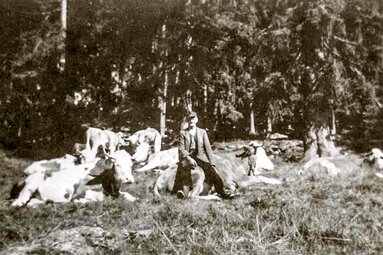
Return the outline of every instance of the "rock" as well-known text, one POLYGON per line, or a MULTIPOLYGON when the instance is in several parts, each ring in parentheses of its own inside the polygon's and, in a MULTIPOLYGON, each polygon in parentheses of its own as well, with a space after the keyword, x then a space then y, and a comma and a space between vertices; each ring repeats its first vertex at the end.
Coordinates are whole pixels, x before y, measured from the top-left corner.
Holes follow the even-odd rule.
POLYGON ((275 134, 270 134, 270 137, 269 135, 268 139, 273 140, 279 140, 288 139, 288 136, 283 134, 277 133, 273 133, 275 134))
POLYGON ((114 250, 118 249, 118 244, 111 239, 113 239, 113 235, 99 227, 82 226, 70 229, 57 230, 48 234, 44 238, 35 240, 33 245, 25 244, 15 247, 11 247, 4 251, 0 252, 0 254, 29 254, 38 253, 42 251, 50 253, 81 254, 93 254, 102 252, 101 248, 106 247, 110 250, 114 250))

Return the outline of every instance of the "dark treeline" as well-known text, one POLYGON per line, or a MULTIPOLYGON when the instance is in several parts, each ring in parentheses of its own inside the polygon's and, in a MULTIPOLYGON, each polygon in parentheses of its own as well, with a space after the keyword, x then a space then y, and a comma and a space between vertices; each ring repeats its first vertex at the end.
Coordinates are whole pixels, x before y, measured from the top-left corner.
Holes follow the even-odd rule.
MULTIPOLYGON (((66 39, 60 32, 60 0, 0 0, 0 65, 0 142, 9 147, 47 148, 62 147, 84 140, 83 123, 117 129, 124 127, 133 131, 149 126, 157 128, 164 134, 172 135, 178 131, 180 122, 187 108, 199 112, 201 125, 208 128, 212 140, 243 138, 256 135, 264 137, 271 132, 287 133, 292 137, 305 140, 308 148, 314 139, 327 138, 337 130, 350 140, 369 137, 382 138, 381 115, 383 56, 383 2, 379 0, 239 0, 191 1, 169 0, 69 0, 66 39), (65 55, 65 64, 59 61, 65 55)), ((319 154, 324 155, 327 148, 319 148, 319 154)))

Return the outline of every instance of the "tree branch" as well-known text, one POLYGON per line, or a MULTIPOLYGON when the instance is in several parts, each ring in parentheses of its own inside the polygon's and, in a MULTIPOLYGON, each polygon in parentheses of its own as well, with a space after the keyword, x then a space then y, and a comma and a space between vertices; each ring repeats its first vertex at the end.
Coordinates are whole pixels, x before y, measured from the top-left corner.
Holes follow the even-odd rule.
POLYGON ((334 39, 335 39, 344 43, 349 44, 355 46, 357 46, 357 43, 355 42, 350 41, 346 39, 344 39, 334 35, 334 39))

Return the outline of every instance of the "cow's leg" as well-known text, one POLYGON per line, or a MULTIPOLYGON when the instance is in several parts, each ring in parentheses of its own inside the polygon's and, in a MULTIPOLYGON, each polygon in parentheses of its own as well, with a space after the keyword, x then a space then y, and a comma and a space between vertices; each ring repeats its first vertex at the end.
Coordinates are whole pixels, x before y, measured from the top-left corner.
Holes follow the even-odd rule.
POLYGON ((194 197, 194 199, 203 200, 222 200, 219 196, 212 194, 207 194, 209 195, 198 196, 194 197))
POLYGON ((136 200, 138 199, 127 192, 120 192, 120 194, 124 200, 131 202, 132 202, 136 200))
POLYGON ((42 204, 45 204, 45 201, 34 198, 33 198, 28 202, 27 206, 35 208, 42 204))
POLYGON ((161 196, 160 192, 164 190, 171 192, 173 191, 174 187, 175 180, 177 168, 175 167, 171 167, 164 171, 158 176, 153 188, 154 195, 159 197, 161 196))
POLYGON ((199 195, 203 190, 203 184, 205 179, 205 175, 202 169, 198 168, 194 169, 193 169, 191 174, 192 180, 192 189, 189 193, 188 196, 189 198, 193 198, 199 195))
POLYGON ((154 191, 155 196, 159 197, 161 196, 160 192, 164 190, 167 186, 167 175, 165 174, 160 174, 157 179, 155 183, 153 189, 153 193, 154 191))
POLYGON ((260 183, 265 183, 267 184, 278 185, 283 183, 277 179, 273 178, 263 177, 265 176, 256 175, 258 176, 244 176, 239 179, 236 180, 236 184, 237 184, 239 188, 243 188, 254 185, 260 183))
POLYGON ((162 175, 164 176, 162 183, 163 181, 163 184, 162 185, 164 190, 171 193, 174 191, 175 183, 177 168, 178 167, 172 167, 168 169, 170 170, 165 170, 162 175))
POLYGON ((12 203, 12 206, 22 206, 26 204, 30 199, 32 195, 44 181, 44 173, 38 172, 36 172, 26 178, 26 184, 20 193, 19 197, 12 203))
POLYGON ((75 203, 83 203, 96 202, 103 201, 105 198, 105 196, 103 192, 91 190, 87 190, 85 193, 85 194, 84 198, 74 200, 75 203))

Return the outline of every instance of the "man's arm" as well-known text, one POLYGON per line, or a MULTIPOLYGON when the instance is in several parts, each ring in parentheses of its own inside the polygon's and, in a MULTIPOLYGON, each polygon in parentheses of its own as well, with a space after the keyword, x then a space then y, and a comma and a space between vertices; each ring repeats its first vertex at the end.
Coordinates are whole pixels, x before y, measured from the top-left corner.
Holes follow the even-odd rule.
POLYGON ((180 161, 184 158, 186 158, 189 154, 189 152, 187 150, 185 146, 185 135, 181 132, 179 135, 178 139, 178 143, 177 143, 179 151, 180 161))
POLYGON ((188 161, 191 166, 197 166, 197 164, 195 160, 191 157, 188 155, 190 154, 188 150, 186 149, 185 142, 185 134, 181 132, 179 136, 178 144, 179 154, 179 158, 180 162, 184 160, 185 159, 188 161))
POLYGON ((204 148, 208 159, 210 163, 210 164, 214 165, 213 153, 209 139, 206 131, 204 129, 203 132, 203 140, 204 148))

